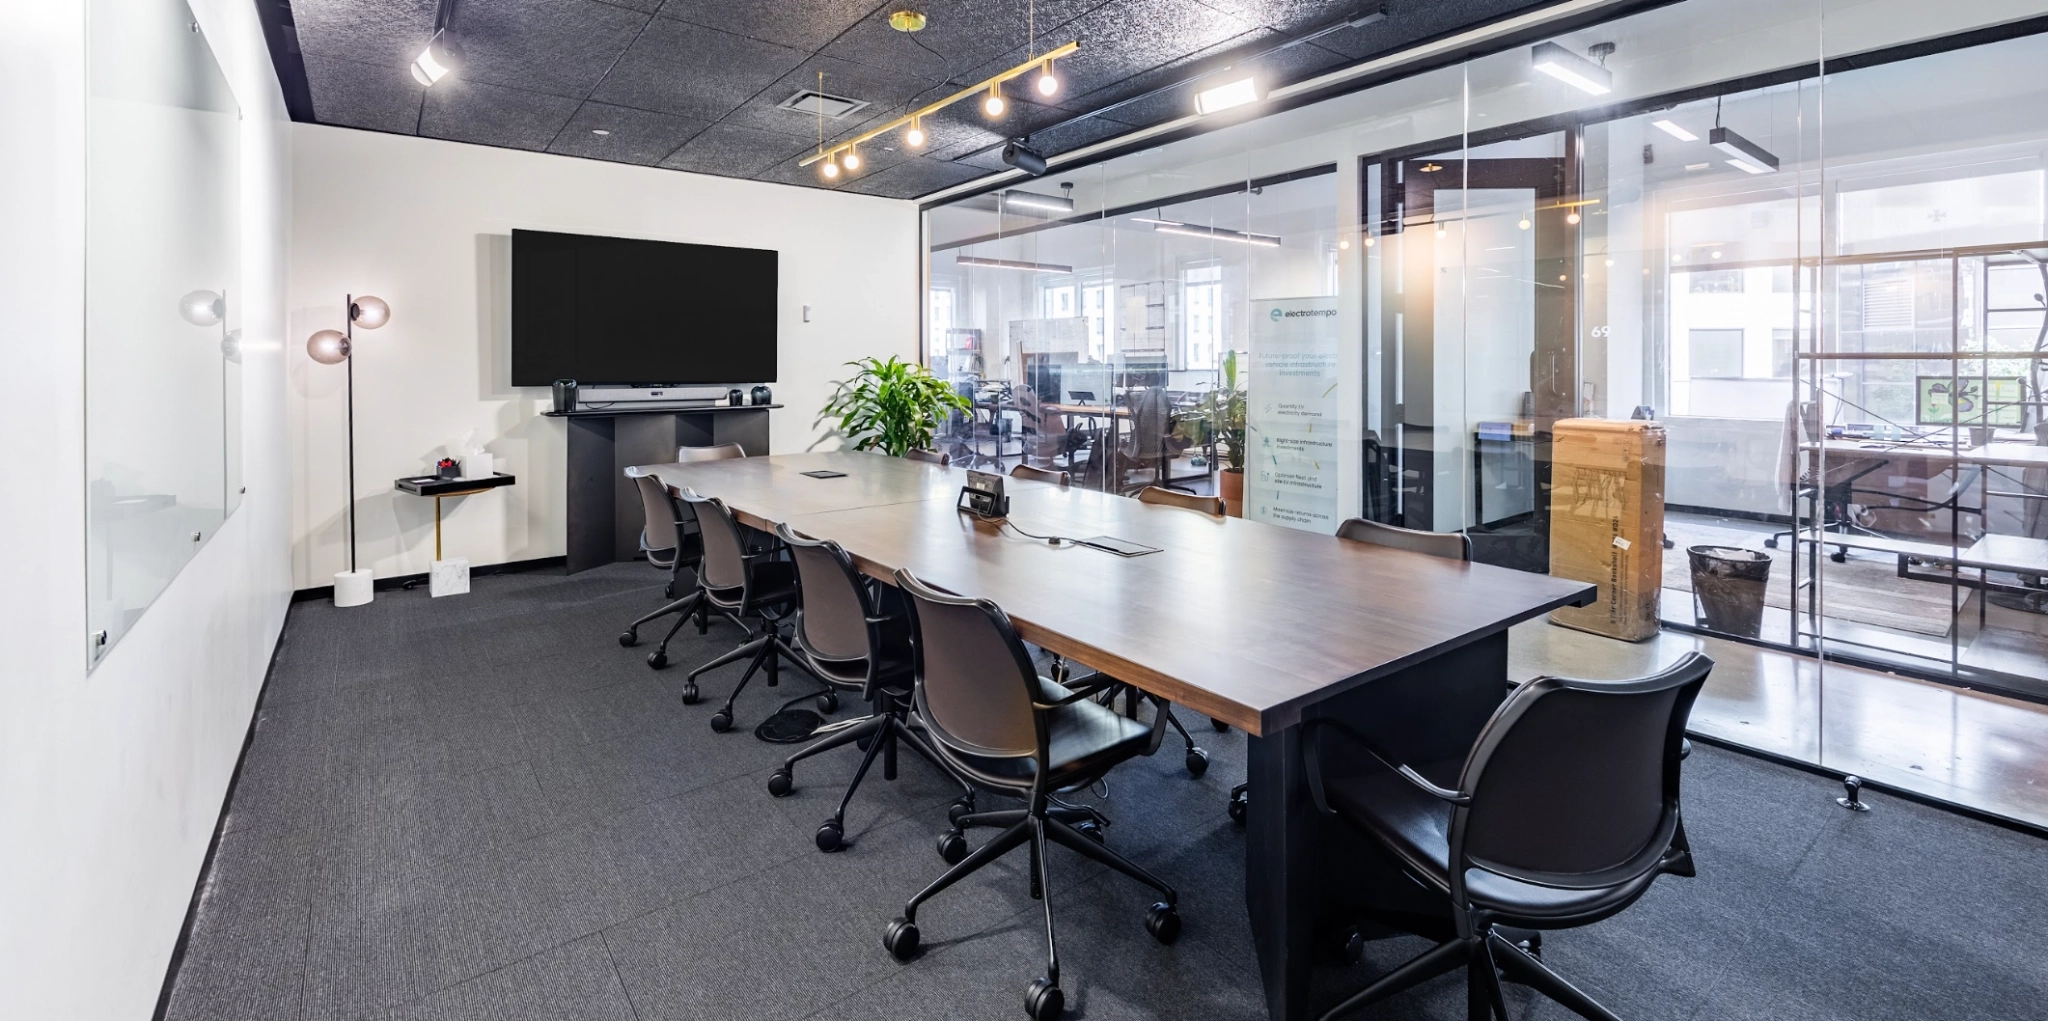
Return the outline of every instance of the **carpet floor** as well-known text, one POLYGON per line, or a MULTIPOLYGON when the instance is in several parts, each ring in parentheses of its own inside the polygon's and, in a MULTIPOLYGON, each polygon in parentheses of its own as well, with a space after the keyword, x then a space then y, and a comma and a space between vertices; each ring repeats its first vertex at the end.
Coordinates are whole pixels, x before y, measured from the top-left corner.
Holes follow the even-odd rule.
MULTIPOLYGON (((424 591, 382 593, 371 606, 342 610, 318 601, 293 606, 168 1006, 171 1021, 655 1021, 659 1019, 1018 1019, 1026 984, 1043 970, 1043 928, 1019 853, 956 886, 920 911, 924 954, 899 964, 881 947, 881 930, 909 894, 944 869, 933 847, 955 788, 911 756, 894 784, 871 777, 852 803, 845 851, 823 855, 811 842, 857 762, 850 750, 806 761, 789 798, 770 798, 764 782, 790 748, 755 740, 751 726, 810 683, 791 670, 779 688, 748 687, 734 732, 714 735, 706 721, 742 667, 706 675, 707 703, 684 707, 676 697, 686 670, 733 645, 736 628, 686 629, 661 673, 615 640, 624 623, 660 601, 658 573, 623 563, 572 577, 544 574, 478 578, 472 595, 432 601, 424 591)), ((1624 1018, 1898 1019, 2039 1017, 2048 992, 2038 920, 2048 912, 2048 846, 2037 838, 1875 794, 1869 815, 1837 809, 1832 782, 1703 745, 1688 762, 1684 804, 1700 877, 1662 880, 1635 908, 1598 925, 1549 936, 1545 959, 1624 1018)), ((1204 778, 1189 778, 1175 744, 1113 772, 1100 805, 1114 820, 1106 839, 1177 886, 1186 929, 1174 947, 1159 947, 1142 930, 1149 891, 1059 850, 1048 868, 1072 1018, 1252 1019, 1265 1016, 1243 900, 1243 836, 1223 812, 1228 787, 1243 778, 1244 737, 1196 726, 1214 761, 1204 778)), ((1462 1018, 1462 983, 1448 977, 1353 1016, 1365 1019, 1462 1018)), ((1363 963, 1320 973, 1318 995, 1331 1002, 1424 947, 1407 937, 1372 944, 1363 963)), ((1507 987, 1516 1019, 1570 1016, 1525 988, 1507 987)))

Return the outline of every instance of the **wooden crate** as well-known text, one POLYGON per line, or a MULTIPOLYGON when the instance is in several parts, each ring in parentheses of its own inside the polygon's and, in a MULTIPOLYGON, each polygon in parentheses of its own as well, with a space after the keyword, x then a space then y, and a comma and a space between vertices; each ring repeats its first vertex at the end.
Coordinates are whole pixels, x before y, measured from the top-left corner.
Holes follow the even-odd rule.
POLYGON ((1658 633, 1663 557, 1665 432, 1659 422, 1569 419, 1556 422, 1553 434, 1553 486, 1551 491, 1550 570, 1555 576, 1597 584, 1599 597, 1591 606, 1559 609, 1550 614, 1554 623, 1624 640, 1641 641, 1658 633))

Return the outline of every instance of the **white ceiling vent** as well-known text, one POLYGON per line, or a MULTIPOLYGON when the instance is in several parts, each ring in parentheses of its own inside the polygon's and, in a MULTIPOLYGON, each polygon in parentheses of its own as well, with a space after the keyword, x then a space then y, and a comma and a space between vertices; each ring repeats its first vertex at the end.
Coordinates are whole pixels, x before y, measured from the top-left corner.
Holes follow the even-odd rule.
POLYGON ((823 116, 829 119, 840 119, 871 105, 866 101, 820 93, 815 90, 802 90, 779 104, 781 108, 815 118, 822 111, 823 116))

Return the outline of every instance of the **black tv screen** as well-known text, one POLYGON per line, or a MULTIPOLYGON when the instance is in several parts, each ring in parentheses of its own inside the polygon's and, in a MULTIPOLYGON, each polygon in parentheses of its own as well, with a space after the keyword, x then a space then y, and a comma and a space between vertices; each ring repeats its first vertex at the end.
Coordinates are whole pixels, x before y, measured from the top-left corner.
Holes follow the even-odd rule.
POLYGON ((558 379, 575 379, 580 384, 667 385, 764 383, 777 381, 778 252, 765 250, 520 230, 512 231, 512 386, 546 386, 558 379))

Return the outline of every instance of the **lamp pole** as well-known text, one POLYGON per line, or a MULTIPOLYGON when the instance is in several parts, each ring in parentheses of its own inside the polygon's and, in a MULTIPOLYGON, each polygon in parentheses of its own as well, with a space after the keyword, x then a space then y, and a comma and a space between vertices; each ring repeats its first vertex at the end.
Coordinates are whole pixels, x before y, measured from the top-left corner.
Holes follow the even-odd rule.
POLYGON ((347 380, 348 516, 349 525, 350 553, 350 572, 357 570, 357 543, 353 415, 353 326, 356 316, 356 309, 352 293, 345 296, 346 335, 348 343, 345 369, 347 380))

